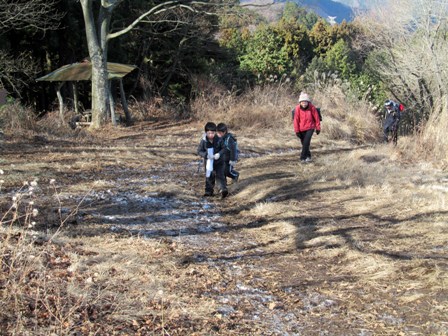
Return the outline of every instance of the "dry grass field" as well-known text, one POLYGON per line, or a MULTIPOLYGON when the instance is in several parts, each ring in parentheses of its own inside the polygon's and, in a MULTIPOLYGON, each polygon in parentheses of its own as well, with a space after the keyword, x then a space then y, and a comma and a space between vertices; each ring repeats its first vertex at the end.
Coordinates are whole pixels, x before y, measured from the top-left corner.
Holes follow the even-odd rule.
POLYGON ((0 280, 0 335, 448 335, 447 272, 448 260, 448 173, 427 163, 409 162, 399 148, 381 144, 369 145, 327 138, 324 131, 312 141, 313 164, 299 164, 299 142, 288 127, 275 130, 235 129, 242 154, 237 167, 241 174, 240 182, 231 186, 229 198, 203 198, 204 178, 195 152, 202 132, 202 123, 184 123, 142 122, 128 128, 109 129, 80 141, 39 136, 3 137, 0 159, 1 179, 0 202, 2 210, 0 252, 1 267, 0 280))

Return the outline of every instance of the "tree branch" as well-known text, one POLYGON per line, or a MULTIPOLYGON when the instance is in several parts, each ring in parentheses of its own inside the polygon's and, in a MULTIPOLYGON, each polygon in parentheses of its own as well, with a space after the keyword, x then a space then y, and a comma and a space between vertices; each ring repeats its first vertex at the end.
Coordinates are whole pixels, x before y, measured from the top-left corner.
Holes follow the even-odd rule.
MULTIPOLYGON (((141 15, 128 26, 125 28, 117 32, 108 34, 107 40, 110 40, 125 34, 132 30, 137 24, 144 22, 155 22, 150 20, 148 21, 144 21, 148 16, 153 15, 157 15, 170 10, 177 8, 181 8, 196 13, 200 13, 206 15, 216 15, 215 13, 197 9, 193 7, 196 6, 219 7, 229 6, 227 4, 217 4, 201 1, 189 1, 188 4, 184 1, 176 1, 167 1, 155 6, 148 11, 141 15)), ((268 3, 270 4, 256 5, 256 7, 260 7, 269 6, 274 3, 268 3)), ((244 7, 249 5, 240 5, 244 7)))
POLYGON ((55 11, 56 0, 32 0, 28 1, 12 0, 0 0, 0 35, 13 29, 16 30, 32 29, 34 31, 40 31, 53 30, 59 28, 59 20, 66 14, 55 11))

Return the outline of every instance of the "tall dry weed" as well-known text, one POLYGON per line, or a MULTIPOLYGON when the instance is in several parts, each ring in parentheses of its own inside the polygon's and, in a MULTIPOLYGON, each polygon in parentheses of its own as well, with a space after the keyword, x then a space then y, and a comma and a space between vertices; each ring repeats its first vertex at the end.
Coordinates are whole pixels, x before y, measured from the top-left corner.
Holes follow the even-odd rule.
POLYGON ((75 140, 79 142, 92 140, 94 136, 87 128, 80 128, 72 129, 69 124, 71 119, 75 114, 70 111, 64 115, 65 120, 63 123, 61 120, 58 112, 53 111, 48 113, 37 121, 33 132, 39 134, 47 139, 66 139, 75 140))
MULTIPOLYGON (((53 321, 62 315, 62 310, 55 309, 56 304, 66 299, 65 294, 54 295, 55 290, 60 290, 54 283, 53 279, 47 278, 45 265, 49 263, 49 259, 54 253, 54 245, 38 242, 39 238, 37 232, 33 230, 36 224, 35 220, 39 213, 35 203, 36 199, 35 192, 38 187, 36 181, 30 182, 24 182, 22 187, 15 192, 2 194, 0 200, 4 211, 1 216, 0 223, 0 281, 2 289, 0 293, 0 302, 2 309, 0 316, 3 331, 11 335, 25 334, 31 330, 36 330, 38 322, 43 317, 53 321)), ((61 333, 63 324, 63 317, 57 328, 61 333)))
POLYGON ((446 135, 446 131, 448 128, 448 104, 446 98, 445 98, 430 116, 428 121, 425 126, 423 131, 421 145, 423 146, 424 152, 428 154, 434 160, 440 162, 443 166, 448 167, 448 161, 447 157, 448 149, 448 139, 446 135))
MULTIPOLYGON (((193 107, 194 114, 197 119, 202 121, 209 120, 226 122, 233 129, 243 128, 248 129, 272 129, 277 130, 292 129, 291 111, 297 104, 299 93, 295 92, 291 86, 281 83, 262 86, 257 86, 240 95, 220 89, 219 87, 209 88, 206 95, 199 96, 195 101, 193 107)), ((366 101, 350 100, 344 93, 341 87, 336 85, 330 85, 313 92, 308 92, 312 97, 313 103, 321 108, 324 115, 322 125, 322 136, 328 139, 351 141, 357 143, 378 142, 381 138, 381 126, 374 114, 371 106, 366 101)))
POLYGON ((32 109, 23 106, 18 103, 1 106, 0 109, 0 127, 5 133, 13 135, 16 137, 30 137, 38 135, 42 137, 41 139, 49 139, 54 138, 61 139, 74 139, 79 141, 91 138, 93 136, 84 129, 80 129, 74 130, 69 127, 69 121, 74 116, 73 112, 69 111, 65 114, 65 122, 62 122, 59 115, 59 111, 50 111, 43 116, 38 118, 32 109))
POLYGON ((433 163, 437 166, 441 167, 445 169, 448 168, 448 160, 447 156, 448 150, 448 140, 446 136, 446 130, 448 127, 448 108, 446 103, 444 104, 439 104, 430 115, 428 121, 421 126, 420 130, 411 136, 406 137, 402 137, 398 143, 398 150, 403 160, 410 162, 416 162, 424 160, 433 163))
MULTIPOLYGON (((138 100, 131 96, 132 99, 129 103, 129 109, 131 116, 133 122, 143 121, 166 120, 178 120, 190 118, 190 110, 188 104, 183 99, 173 99, 158 97, 151 97, 146 100, 138 100)), ((120 108, 120 113, 124 118, 124 113, 120 108)))
POLYGON ((36 120, 35 115, 32 110, 23 106, 16 102, 16 103, 4 105, 0 107, 0 126, 4 131, 9 132, 26 131, 35 130, 36 126, 36 120))
POLYGON ((201 121, 210 120, 217 122, 224 122, 234 129, 258 129, 281 128, 290 125, 291 111, 295 104, 296 99, 292 89, 289 85, 282 83, 263 86, 257 86, 251 89, 247 90, 244 94, 238 95, 234 92, 228 91, 218 86, 214 87, 210 85, 205 93, 198 96, 193 103, 192 110, 193 114, 196 119, 201 121))
POLYGON ((378 142, 381 138, 381 125, 374 113, 372 106, 366 101, 350 98, 345 94, 340 85, 331 85, 330 86, 322 87, 317 91, 314 92, 314 100, 320 104, 324 118, 322 125, 323 133, 328 139, 341 140, 347 140, 355 143, 362 144, 378 142))
POLYGON ((1 334, 10 335, 42 335, 47 333, 62 335, 67 334, 89 314, 88 311, 104 294, 91 284, 75 278, 67 268, 70 264, 70 257, 60 244, 56 242, 57 236, 68 217, 62 218, 59 228, 53 234, 45 234, 35 231, 36 223, 40 217, 37 203, 40 197, 38 191, 42 189, 36 181, 22 183, 22 187, 15 191, 0 194, 0 203, 3 210, 0 219, 0 304, 2 308, 0 312, 1 334))

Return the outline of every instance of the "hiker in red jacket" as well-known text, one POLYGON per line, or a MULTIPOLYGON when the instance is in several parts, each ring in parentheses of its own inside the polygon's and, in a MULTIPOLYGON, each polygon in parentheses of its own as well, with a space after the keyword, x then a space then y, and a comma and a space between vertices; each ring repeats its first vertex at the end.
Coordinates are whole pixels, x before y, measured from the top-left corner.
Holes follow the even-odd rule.
POLYGON ((299 105, 296 106, 294 110, 294 116, 293 120, 294 130, 297 136, 300 140, 302 145, 302 149, 300 159, 302 163, 306 163, 311 162, 311 154, 310 149, 311 139, 314 132, 316 129, 316 134, 320 134, 320 121, 318 112, 315 106, 312 104, 308 94, 302 92, 299 97, 299 105))

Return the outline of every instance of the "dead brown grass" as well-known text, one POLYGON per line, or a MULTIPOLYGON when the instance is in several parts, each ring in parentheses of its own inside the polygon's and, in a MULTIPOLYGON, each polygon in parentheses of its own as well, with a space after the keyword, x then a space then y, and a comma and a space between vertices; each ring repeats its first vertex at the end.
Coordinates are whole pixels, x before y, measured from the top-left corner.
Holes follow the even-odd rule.
MULTIPOLYGON (((236 203, 249 202, 254 205, 240 214, 246 217, 259 218, 267 225, 253 233, 261 247, 267 242, 278 241, 283 249, 289 250, 293 246, 305 249, 301 256, 307 255, 318 264, 313 266, 327 275, 321 292, 346 304, 353 310, 357 299, 373 307, 371 311, 357 311, 358 317, 373 329, 375 334, 398 334, 400 329, 375 328, 366 321, 378 321, 379 309, 383 309, 383 313, 398 316, 385 307, 379 308, 378 300, 391 300, 418 311, 417 315, 422 316, 424 303, 430 297, 434 298, 440 293, 446 293, 447 279, 447 270, 442 251, 448 232, 443 222, 447 220, 446 206, 448 185, 443 171, 437 170, 426 164, 404 167, 393 147, 383 145, 370 148, 353 149, 346 152, 336 150, 332 153, 318 147, 315 152, 318 157, 316 164, 300 166, 290 154, 267 156, 261 161, 257 158, 244 160, 244 174, 247 185, 237 187, 236 203), (365 293, 362 298, 351 291, 355 288, 365 293), (332 277, 341 277, 341 281, 330 282, 332 277), (266 178, 268 166, 272 180, 266 178), (290 238, 284 239, 286 229, 290 238), (268 161, 276 161, 272 166, 268 161)), ((446 330, 442 328, 416 331, 416 333, 444 334, 446 330)), ((446 311, 447 305, 438 301, 438 311, 446 311)), ((271 244, 273 251, 281 248, 276 244, 271 244)), ((344 334, 334 330, 333 334, 344 334)), ((317 270, 314 276, 319 277, 317 270)))
POLYGON ((448 141, 446 135, 446 131, 448 127, 448 105, 446 97, 441 104, 434 109, 438 112, 432 113, 424 129, 421 141, 422 145, 422 151, 426 151, 428 155, 426 157, 439 162, 441 166, 448 167, 448 161, 447 157, 448 149, 448 141))
MULTIPOLYGON (((51 135, 42 143, 26 137, 20 140, 9 137, 4 141, 0 169, 4 171, 0 200, 4 213, 9 210, 12 195, 26 181, 37 181, 33 207, 40 208, 37 218, 26 216, 32 209, 19 207, 21 215, 4 217, 0 226, 0 286, 1 322, 7 335, 88 334, 113 335, 252 335, 318 334, 345 335, 443 335, 447 333, 446 325, 448 272, 446 257, 448 184, 445 171, 427 162, 414 162, 404 155, 404 148, 412 139, 400 138, 398 147, 369 143, 375 128, 342 127, 368 118, 362 112, 344 113, 345 98, 336 91, 315 93, 314 99, 324 108, 323 134, 313 137, 312 148, 314 164, 298 164, 299 143, 292 130, 290 112, 295 100, 283 90, 265 88, 245 97, 230 96, 233 102, 203 100, 203 118, 229 122, 237 131, 242 157, 236 168, 242 173, 240 183, 230 186, 231 195, 227 200, 201 198, 204 183, 195 152, 202 130, 202 121, 191 123, 141 122, 129 128, 107 128, 84 142, 59 141, 51 135), (133 198, 165 199, 169 206, 180 200, 189 206, 153 217, 151 206, 129 202, 133 198), (173 221, 184 213, 187 218, 177 236, 168 234, 170 223, 165 217, 173 215, 173 221), (160 222, 157 232, 147 236, 136 228, 160 222), (235 115, 258 107, 267 106, 257 118, 235 115), (198 215, 209 215, 206 228, 197 224, 198 215), (216 104, 222 104, 223 115, 208 114, 216 104), (279 108, 267 113, 270 101, 275 101, 279 108), (55 178, 56 190, 48 183, 55 178)), ((31 199, 22 198, 28 207, 31 199)))
POLYGON ((314 98, 319 103, 322 108, 325 118, 323 125, 323 133, 328 139, 335 140, 346 140, 360 144, 368 144, 377 143, 381 138, 381 126, 374 114, 371 106, 368 102, 360 100, 354 100, 348 99, 339 86, 335 85, 331 85, 320 89, 315 93, 314 98))
POLYGON ((134 210, 107 203, 109 194, 146 195, 190 202, 192 206, 205 201, 198 197, 203 191, 203 175, 196 174, 195 149, 201 133, 201 123, 157 129, 150 124, 105 133, 102 141, 88 146, 81 144, 58 151, 57 143, 46 144, 54 154, 41 159, 39 165, 29 166, 35 155, 41 156, 35 146, 17 156, 10 146, 5 154, 8 163, 14 161, 14 169, 4 162, 0 166, 5 172, 5 193, 12 191, 15 184, 7 181, 13 173, 15 182, 37 176, 42 194, 39 221, 47 218, 45 209, 62 208, 62 214, 70 213, 80 198, 91 190, 105 197, 105 203, 88 198, 73 221, 67 223, 52 240, 47 239, 57 227, 44 225, 38 230, 2 224, 2 243, 1 304, 6 308, 0 316, 11 334, 69 334, 75 331, 84 334, 198 335, 265 334, 277 327, 280 335, 290 329, 288 315, 300 316, 302 332, 311 335, 324 331, 336 335, 350 335, 361 329, 372 334, 397 335, 412 329, 415 334, 443 334, 447 277, 445 241, 448 237, 446 208, 448 186, 444 173, 428 164, 404 165, 399 150, 385 145, 355 147, 347 141, 332 141, 319 137, 313 139, 313 165, 298 165, 298 142, 292 133, 266 129, 262 134, 239 128, 239 141, 243 155, 238 167, 242 178, 238 184, 231 186, 231 197, 224 202, 214 198, 204 205, 204 211, 211 203, 220 212, 216 222, 225 222, 225 229, 196 235, 195 239, 209 239, 213 243, 196 246, 189 245, 187 237, 158 236, 149 238, 125 230, 112 231, 113 223, 96 221, 92 215, 107 211, 123 219, 134 210), (61 174, 56 177, 60 202, 56 202, 44 185, 54 174, 61 174), (252 320, 254 312, 263 317, 263 324, 252 320), (266 298, 256 296, 266 292, 266 298), (157 180, 147 178, 156 174, 157 180))
POLYGON ((13 130, 16 132, 27 130, 34 130, 36 127, 36 122, 35 118, 28 108, 22 106, 18 103, 11 104, 0 106, 0 113, 1 127, 3 131, 13 130))
MULTIPOLYGON (((238 130, 242 128, 256 132, 271 129, 283 129, 288 132, 292 129, 291 116, 291 111, 297 104, 298 94, 293 92, 292 88, 282 83, 253 88, 240 96, 224 90, 206 90, 207 94, 202 95, 195 101, 193 109, 194 115, 201 120, 225 121, 232 129, 238 130)), ((375 143, 381 139, 381 127, 368 103, 361 101, 349 101, 339 86, 328 86, 313 94, 313 103, 321 108, 323 114, 322 133, 321 137, 330 140, 347 140, 358 144, 375 143)))
POLYGON ((217 88, 208 90, 201 96, 196 99, 193 106, 193 112, 196 118, 200 120, 213 120, 217 122, 225 122, 234 130, 245 129, 262 131, 266 129, 283 127, 287 125, 291 117, 291 109, 296 105, 294 96, 290 87, 284 84, 276 84, 262 87, 258 86, 244 94, 239 96, 232 92, 217 88))

